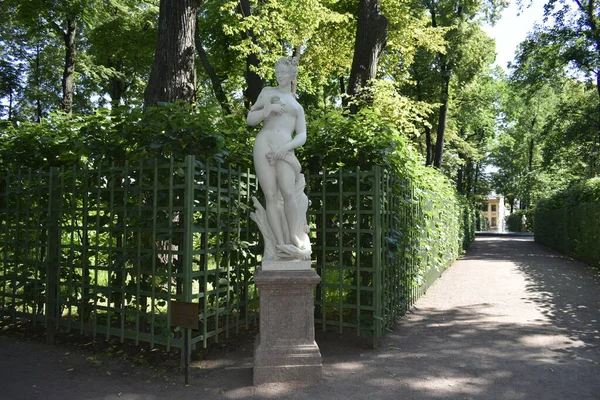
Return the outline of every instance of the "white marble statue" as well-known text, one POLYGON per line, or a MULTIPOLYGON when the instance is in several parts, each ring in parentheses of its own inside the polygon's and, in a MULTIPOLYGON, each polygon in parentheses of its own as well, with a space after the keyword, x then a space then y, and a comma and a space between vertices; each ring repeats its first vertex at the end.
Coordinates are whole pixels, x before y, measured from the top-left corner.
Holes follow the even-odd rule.
POLYGON ((304 192, 305 183, 300 164, 293 151, 306 142, 307 135, 304 109, 296 100, 291 88, 298 71, 297 58, 280 58, 275 65, 275 74, 279 85, 275 87, 265 87, 261 92, 256 102, 251 108, 247 118, 248 125, 254 126, 262 122, 263 126, 256 138, 253 151, 254 165, 259 184, 265 196, 266 210, 254 197, 255 212, 250 215, 258 225, 265 240, 265 249, 262 260, 310 260, 310 243, 306 218, 308 200, 304 192))

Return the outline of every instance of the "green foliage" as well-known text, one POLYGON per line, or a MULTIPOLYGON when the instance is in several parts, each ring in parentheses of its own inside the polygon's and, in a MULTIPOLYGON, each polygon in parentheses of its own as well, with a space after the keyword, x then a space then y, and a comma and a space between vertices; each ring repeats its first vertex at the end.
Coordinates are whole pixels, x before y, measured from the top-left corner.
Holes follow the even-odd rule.
POLYGON ((496 192, 505 196, 508 202, 514 206, 517 199, 521 201, 521 207, 532 207, 538 200, 566 187, 571 182, 593 176, 596 163, 596 150, 594 120, 596 113, 593 103, 593 91, 583 83, 563 77, 555 77, 554 82, 536 86, 536 91, 514 79, 506 87, 502 101, 503 121, 492 145, 489 159, 498 169, 493 178, 496 192))
MULTIPOLYGON (((20 49, 15 59, 40 52, 18 77, 30 79, 22 90, 17 121, 40 121, 5 124, 0 133, 0 162, 9 171, 24 167, 45 172, 50 166, 89 172, 95 176, 61 175, 64 182, 73 182, 80 197, 64 196, 63 207, 74 212, 60 216, 69 227, 60 238, 64 243, 84 247, 88 242, 111 249, 112 253, 74 253, 61 261, 84 264, 92 260, 115 268, 93 277, 83 268, 72 268, 71 274, 86 285, 99 284, 108 288, 98 297, 124 309, 136 302, 137 285, 143 292, 158 288, 161 296, 169 283, 178 287, 180 280, 160 277, 154 281, 142 275, 149 255, 138 249, 181 244, 179 233, 171 237, 163 229, 180 232, 180 214, 163 212, 171 203, 178 208, 185 197, 179 187, 171 194, 151 190, 172 180, 181 185, 181 169, 160 169, 156 176, 149 175, 155 163, 192 155, 247 167, 252 164, 251 151, 256 130, 247 127, 243 92, 248 54, 257 54, 259 65, 249 68, 273 85, 273 62, 282 55, 300 54, 298 96, 307 113, 308 141, 297 153, 307 174, 325 175, 322 171, 367 171, 382 168, 396 180, 387 189, 395 202, 379 202, 391 228, 379 231, 385 244, 384 263, 377 265, 370 249, 376 237, 371 216, 360 218, 358 210, 375 205, 370 190, 334 203, 325 198, 327 212, 340 211, 326 224, 328 249, 337 249, 351 235, 339 234, 339 229, 371 228, 348 239, 360 251, 328 250, 335 262, 343 260, 344 270, 327 271, 323 281, 342 283, 342 292, 325 292, 326 306, 342 301, 352 304, 359 300, 371 310, 360 315, 351 310, 331 311, 369 328, 382 322, 391 327, 394 317, 408 308, 415 297, 392 298, 399 286, 418 297, 463 250, 473 238, 476 213, 470 200, 457 196, 454 183, 439 171, 424 166, 422 130, 436 126, 441 68, 438 56, 445 56, 453 72, 449 155, 446 171, 449 176, 468 163, 473 182, 477 179, 486 141, 493 128, 492 76, 477 77, 492 55, 492 42, 482 33, 473 17, 488 7, 477 0, 463 4, 464 15, 455 16, 453 2, 439 1, 445 19, 443 26, 434 26, 421 2, 382 0, 382 12, 389 21, 389 35, 377 77, 365 93, 366 103, 358 114, 350 116, 340 107, 343 88, 352 61, 358 1, 250 1, 251 15, 242 15, 239 1, 226 0, 201 3, 197 36, 223 90, 230 110, 226 117, 211 93, 214 83, 205 71, 199 71, 198 105, 169 104, 140 111, 141 90, 147 78, 154 42, 156 8, 146 2, 113 0, 84 9, 80 0, 60 4, 73 6, 79 25, 75 112, 72 118, 58 113, 62 46, 59 29, 68 14, 65 8, 49 6, 50 1, 38 2, 36 11, 10 29, 10 46, 1 38, 2 51, 20 49), (348 289, 343 285, 372 287, 378 278, 373 272, 382 265, 389 279, 383 293, 385 308, 380 316, 371 311, 380 300, 369 290, 348 289), (33 33, 35 18, 57 23, 33 33), (90 204, 87 188, 97 184, 104 185, 90 204), (79 226, 89 227, 91 218, 101 225, 97 232, 83 232, 79 226), (151 236, 155 228, 147 225, 151 214, 161 231, 157 238, 151 236), (80 208, 85 204, 104 210, 84 215, 80 208), (108 285, 124 288, 119 294, 109 294, 108 285), (162 209, 158 214, 143 208, 156 205, 162 209), (349 266, 357 266, 364 270, 354 275, 349 266), (123 208, 109 210, 113 201, 123 208), (110 101, 111 109, 99 108, 110 101), (133 271, 140 265, 142 276, 133 271)), ((194 230, 207 223, 216 232, 226 232, 245 218, 246 203, 207 189, 210 204, 234 204, 237 209, 194 214, 194 230)), ((229 270, 226 256, 199 254, 194 260, 194 267, 229 270)), ((206 301, 217 310, 229 295, 216 274, 205 278, 217 294, 206 301)), ((81 299, 85 305, 72 313, 86 315, 93 300, 85 293, 64 289, 64 296, 74 302, 81 299)), ((193 238, 194 248, 214 249, 222 238, 193 238)), ((248 281, 252 274, 228 275, 228 285, 248 281)), ((239 250, 254 244, 240 239, 226 244, 239 250)), ((247 196, 255 190, 233 182, 247 196)), ((100 316, 116 324, 118 314, 100 316)), ((343 193, 357 184, 344 180, 343 193)), ((181 267, 181 259, 170 260, 174 270, 181 267)), ((158 262, 163 273, 169 261, 158 262)), ((198 180, 214 175, 199 173, 198 180)), ((164 297, 155 306, 164 307, 164 297)))
POLYGON ((598 10, 598 0, 588 0, 575 2, 560 0, 547 0, 545 8, 545 15, 551 23, 536 27, 533 33, 520 45, 512 79, 520 86, 524 93, 547 93, 550 86, 556 93, 551 97, 559 98, 552 117, 548 118, 543 130, 550 133, 545 141, 548 145, 544 155, 547 168, 555 179, 566 178, 567 182, 596 176, 600 171, 600 141, 598 135, 600 124, 600 105, 598 73, 600 72, 598 10))
POLYGON ((535 208, 530 208, 525 210, 517 210, 512 213, 506 217, 506 229, 510 232, 523 232, 523 218, 525 218, 525 232, 533 232, 534 224, 535 208))
POLYGON ((348 168, 358 167, 367 169, 377 165, 382 166, 389 170, 398 171, 405 170, 422 161, 409 142, 398 128, 402 122, 394 123, 381 117, 376 111, 364 109, 357 115, 350 117, 338 110, 324 110, 314 118, 308 121, 309 139, 305 145, 298 151, 299 156, 311 170, 317 170, 321 168, 328 170, 336 170, 343 167, 348 168))
POLYGON ((553 195, 543 199, 538 203, 537 207, 538 211, 546 211, 564 208, 573 207, 583 203, 600 203, 600 178, 596 177, 588 180, 577 183, 565 190, 558 192, 553 195))
POLYGON ((451 177, 465 162, 467 155, 460 154, 460 148, 466 136, 476 134, 480 128, 476 126, 474 132, 466 131, 466 123, 457 124, 455 120, 462 113, 460 100, 463 90, 479 75, 483 75, 493 61, 494 43, 480 27, 482 13, 491 20, 497 18, 502 8, 506 5, 504 1, 474 1, 463 3, 458 8, 453 1, 438 0, 421 2, 428 15, 429 26, 443 35, 444 42, 442 47, 434 49, 423 46, 415 53, 414 62, 409 69, 411 80, 403 82, 407 94, 420 101, 424 101, 437 106, 439 112, 430 115, 423 129, 426 134, 419 139, 428 154, 427 163, 448 170, 451 177), (441 156, 445 151, 446 143, 452 143, 455 137, 461 138, 455 142, 459 151, 452 157, 441 156))
POLYGON ((113 108, 121 104, 130 105, 142 104, 143 93, 153 59, 156 33, 155 24, 157 10, 153 6, 143 10, 120 10, 98 24, 91 30, 88 36, 89 46, 85 63, 81 63, 81 72, 99 85, 102 93, 106 93, 110 96, 113 108))
MULTIPOLYGON (((254 191, 256 183, 239 171, 219 168, 208 160, 201 162, 189 157, 184 162, 172 158, 166 162, 156 159, 143 159, 118 165, 113 162, 99 163, 92 168, 73 166, 40 170, 5 170, 0 177, 0 266, 0 316, 29 317, 35 322, 54 314, 70 327, 76 325, 90 333, 105 329, 107 334, 179 347, 183 344, 175 342, 168 318, 169 301, 199 299, 203 332, 226 329, 249 323, 256 313, 250 309, 250 301, 255 295, 250 278, 256 265, 256 248, 249 251, 249 242, 256 242, 256 233, 249 230, 248 193, 254 191), (51 279, 55 279, 59 296, 54 293, 51 279), (188 181, 195 182, 190 194, 188 181), (50 301, 57 307, 43 307, 50 301)), ((201 331, 194 331, 194 340, 207 342, 201 331)))
POLYGON ((7 125, 0 136, 0 160, 6 168, 16 169, 23 167, 42 169, 53 166, 67 166, 105 161, 121 164, 125 161, 135 161, 141 159, 179 157, 187 155, 194 155, 202 157, 223 157, 222 136, 218 134, 213 123, 210 110, 200 109, 186 103, 177 103, 150 108, 144 111, 125 108, 111 111, 100 109, 90 115, 69 117, 61 113, 55 114, 41 123, 26 122, 15 125, 7 125))
POLYGON ((600 267, 600 247, 598 243, 600 239, 598 228, 600 224, 600 178, 593 178, 578 183, 539 202, 536 209, 535 220, 535 237, 536 241, 553 248, 573 257, 600 267))

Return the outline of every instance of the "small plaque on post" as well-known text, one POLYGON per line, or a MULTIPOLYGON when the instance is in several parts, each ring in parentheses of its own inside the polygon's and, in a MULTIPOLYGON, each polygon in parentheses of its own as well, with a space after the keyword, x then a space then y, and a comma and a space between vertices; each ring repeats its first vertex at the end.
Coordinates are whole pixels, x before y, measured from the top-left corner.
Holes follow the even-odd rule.
POLYGON ((198 330, 198 303, 191 302, 187 302, 173 301, 171 304, 171 326, 198 330))

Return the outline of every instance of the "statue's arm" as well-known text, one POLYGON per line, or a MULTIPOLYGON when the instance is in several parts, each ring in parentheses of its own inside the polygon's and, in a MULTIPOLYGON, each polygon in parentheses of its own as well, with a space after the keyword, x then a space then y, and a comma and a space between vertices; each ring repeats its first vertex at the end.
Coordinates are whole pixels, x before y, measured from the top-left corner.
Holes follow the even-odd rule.
POLYGON ((280 146, 276 151, 276 159, 283 159, 288 152, 297 148, 305 144, 307 137, 307 132, 305 116, 304 109, 298 105, 296 122, 295 129, 295 135, 292 140, 280 146))
POLYGON ((266 100, 268 97, 265 92, 266 88, 261 91, 258 97, 256 102, 251 108, 248 114, 247 119, 247 124, 251 126, 257 125, 265 119, 270 113, 270 102, 266 100))

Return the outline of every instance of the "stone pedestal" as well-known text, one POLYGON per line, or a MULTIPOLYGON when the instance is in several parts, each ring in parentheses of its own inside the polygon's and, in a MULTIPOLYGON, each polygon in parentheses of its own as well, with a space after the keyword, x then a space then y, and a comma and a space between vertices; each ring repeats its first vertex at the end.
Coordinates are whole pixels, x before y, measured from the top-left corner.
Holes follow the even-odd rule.
POLYGON ((293 382, 318 383, 322 381, 322 364, 320 351, 314 339, 314 311, 313 290, 321 279, 312 268, 292 270, 286 269, 258 270, 255 275, 255 282, 260 292, 260 330, 255 342, 253 375, 255 384, 275 382, 293 382))

